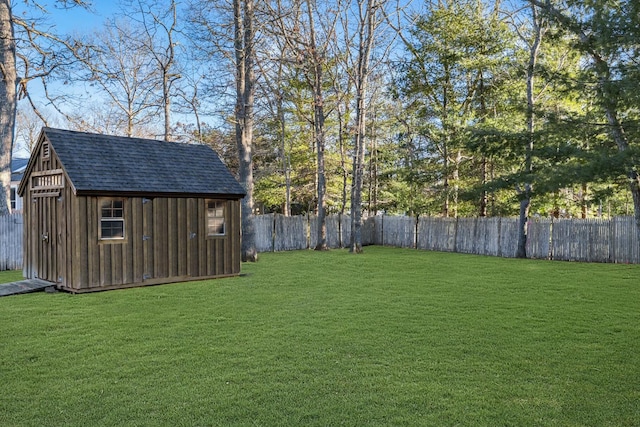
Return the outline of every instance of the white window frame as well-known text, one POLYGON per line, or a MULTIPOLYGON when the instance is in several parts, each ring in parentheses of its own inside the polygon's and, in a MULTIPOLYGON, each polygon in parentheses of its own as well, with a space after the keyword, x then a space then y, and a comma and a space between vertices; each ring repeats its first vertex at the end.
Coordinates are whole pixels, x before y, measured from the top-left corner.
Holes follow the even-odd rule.
MULTIPOLYGON (((125 198, 101 198, 98 203, 99 215, 99 220, 98 233, 100 241, 124 241, 126 236, 124 215, 125 209, 125 198), (109 236, 107 237, 103 236, 103 224, 107 222, 113 224, 121 223, 121 225, 117 228, 122 230, 121 236, 109 236)), ((111 228, 112 230, 116 228, 111 228)))
POLYGON ((207 213, 206 218, 207 236, 209 237, 226 236, 226 201, 222 200, 207 199, 206 202, 207 213))

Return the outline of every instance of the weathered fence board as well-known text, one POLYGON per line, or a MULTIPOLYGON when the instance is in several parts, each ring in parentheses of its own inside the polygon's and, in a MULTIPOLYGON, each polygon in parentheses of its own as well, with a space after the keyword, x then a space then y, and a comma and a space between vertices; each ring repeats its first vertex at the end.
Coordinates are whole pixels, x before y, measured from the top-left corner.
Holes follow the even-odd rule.
POLYGON ((640 263, 640 244, 636 230, 635 219, 630 217, 613 218, 614 234, 614 247, 615 261, 622 263, 640 263))
POLYGON ((254 217, 255 239, 256 248, 257 252, 270 252, 274 250, 274 214, 266 214, 264 215, 259 215, 254 217))
MULTIPOLYGON (((527 257, 535 259, 549 259, 551 255, 551 237, 552 221, 547 219, 537 219, 537 218, 528 222, 527 227, 527 244, 526 249, 527 257)), ((517 233, 516 235, 516 251, 517 249, 517 233)), ((518 231, 516 227, 516 232, 518 231)))
POLYGON ((589 243, 590 250, 589 257, 589 261, 603 262, 601 261, 611 262, 611 249, 610 245, 611 239, 611 227, 608 221, 597 220, 592 222, 592 228, 589 243))
POLYGON ((586 223, 573 224, 572 221, 564 220, 558 220, 553 223, 552 232, 552 257, 554 260, 573 261, 587 261, 586 249, 582 243, 588 240, 589 231, 586 223))
MULTIPOLYGON (((630 227, 621 227, 621 234, 616 233, 616 221, 608 221, 592 219, 579 221, 560 220, 553 223, 552 256, 555 260, 596 262, 627 262, 628 254, 632 254, 635 245, 637 248, 637 233, 633 222, 630 227), (615 255, 615 242, 620 239, 626 240, 625 245, 626 249, 622 253, 622 259, 615 255), (630 231, 630 241, 624 235, 625 231, 630 231)), ((626 226, 627 222, 618 222, 626 226)))
POLYGON ((326 218, 326 241, 327 247, 335 249, 341 247, 340 223, 340 219, 339 215, 328 215, 326 218))
POLYGON ((275 217, 274 248, 275 251, 284 251, 305 249, 308 248, 308 225, 306 216, 286 216, 278 214, 275 217))
POLYGON ((515 257, 517 250, 517 236, 519 224, 519 220, 514 218, 501 218, 500 225, 500 237, 499 239, 500 251, 499 255, 503 257, 515 257))
POLYGON ((350 245, 351 233, 351 219, 350 215, 341 215, 341 237, 342 247, 347 247, 350 245))
POLYGON ((309 241, 309 249, 315 249, 318 243, 317 226, 318 228, 318 220, 316 215, 309 215, 308 218, 309 241))
POLYGON ((363 221, 362 236, 362 241, 363 245, 382 245, 383 241, 383 230, 382 226, 383 222, 383 216, 374 216, 368 218, 363 221))
POLYGON ((455 249, 456 225, 456 219, 451 218, 420 217, 418 223, 417 249, 440 251, 453 252, 455 249))
POLYGON ((415 248, 415 242, 416 220, 415 218, 403 216, 385 216, 383 219, 383 244, 391 246, 407 248, 415 248))
POLYGON ((474 251, 473 253, 481 255, 499 256, 500 252, 500 218, 496 217, 491 217, 489 218, 477 218, 475 229, 475 240, 474 251))
MULTIPOLYGON (((443 218, 427 217, 375 216, 364 219, 362 230, 362 245, 385 245, 430 250, 456 252, 508 257, 515 257, 519 227, 517 218, 443 218)), ((634 217, 617 217, 610 220, 550 219, 533 219, 528 223, 527 257, 534 258, 573 261, 631 263, 640 263, 640 243, 634 217)), ((283 251, 314 248, 317 240, 316 217, 269 214, 255 217, 256 249, 260 252, 283 251)), ((22 268, 23 226, 21 213, 0 217, 0 270, 22 268)), ((351 229, 350 217, 346 215, 329 215, 327 219, 327 242, 330 248, 345 247, 349 245, 351 229)))
POLYGON ((455 252, 464 253, 474 253, 475 232, 476 218, 457 218, 457 225, 455 245, 455 252))
POLYGON ((22 243, 23 237, 23 218, 22 214, 12 214, 4 216, 0 216, 0 271, 5 270, 14 270, 22 268, 23 258, 23 247, 22 243))

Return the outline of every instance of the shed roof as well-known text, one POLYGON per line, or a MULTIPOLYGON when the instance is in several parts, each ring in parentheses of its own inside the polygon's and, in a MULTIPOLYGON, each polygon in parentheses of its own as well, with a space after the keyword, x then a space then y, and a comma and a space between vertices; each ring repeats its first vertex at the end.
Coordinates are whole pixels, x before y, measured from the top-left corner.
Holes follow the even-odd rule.
MULTIPOLYGON (((105 135, 49 128, 43 128, 40 140, 46 138, 52 150, 58 157, 77 195, 102 194, 107 195, 123 194, 193 196, 223 196, 239 198, 244 196, 245 191, 211 148, 204 145, 186 144, 138 138, 105 135)), ((27 169, 27 176, 31 165, 27 169)))

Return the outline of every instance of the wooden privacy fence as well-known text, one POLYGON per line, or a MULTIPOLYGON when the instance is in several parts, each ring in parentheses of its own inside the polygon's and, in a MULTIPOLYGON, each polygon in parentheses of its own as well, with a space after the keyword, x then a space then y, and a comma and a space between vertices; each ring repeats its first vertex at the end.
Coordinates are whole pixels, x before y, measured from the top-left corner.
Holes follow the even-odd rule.
MULTIPOLYGON (((384 245, 398 247, 505 257, 514 257, 517 249, 518 223, 517 218, 448 218, 392 216, 374 216, 366 219, 363 224, 362 239, 364 245, 384 245)), ((593 219, 531 219, 528 224, 527 258, 573 261, 629 263, 640 263, 640 244, 634 218, 630 217, 617 217, 609 220, 593 219)), ((317 219, 314 215, 286 217, 278 214, 256 216, 256 242, 258 252, 293 250, 315 248, 317 241, 317 219)), ((331 248, 347 247, 350 239, 351 225, 349 215, 329 215, 326 222, 327 245, 331 248)))
MULTIPOLYGON (((519 222, 514 218, 450 218, 391 216, 374 216, 366 219, 363 224, 362 239, 364 245, 382 245, 429 250, 507 257, 515 257, 519 222)), ((532 219, 528 224, 527 256, 531 258, 574 261, 627 263, 640 263, 640 242, 633 217, 617 217, 609 220, 589 219, 532 219)), ((314 248, 317 243, 317 219, 314 215, 292 216, 269 214, 255 217, 256 245, 258 252, 284 251, 314 248)), ((0 216, 0 270, 22 269, 23 255, 22 249, 23 227, 22 214, 13 214, 8 216, 0 216)), ((347 247, 350 241, 351 229, 350 217, 346 215, 329 215, 326 222, 327 245, 331 248, 347 247)))
POLYGON ((23 235, 23 219, 22 214, 10 214, 12 215, 0 216, 0 271, 21 269, 23 261, 23 247, 22 243, 23 235))

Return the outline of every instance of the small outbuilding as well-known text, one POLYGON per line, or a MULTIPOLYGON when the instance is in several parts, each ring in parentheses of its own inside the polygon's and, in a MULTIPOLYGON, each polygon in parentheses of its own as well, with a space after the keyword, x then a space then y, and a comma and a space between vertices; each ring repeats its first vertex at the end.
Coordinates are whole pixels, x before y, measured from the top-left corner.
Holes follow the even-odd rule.
POLYGON ((240 200, 246 193, 212 149, 206 146, 43 128, 25 171, 18 190, 24 201, 24 276, 54 283, 57 287, 74 293, 238 275, 240 271, 240 200))

